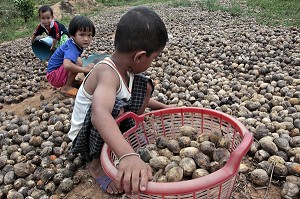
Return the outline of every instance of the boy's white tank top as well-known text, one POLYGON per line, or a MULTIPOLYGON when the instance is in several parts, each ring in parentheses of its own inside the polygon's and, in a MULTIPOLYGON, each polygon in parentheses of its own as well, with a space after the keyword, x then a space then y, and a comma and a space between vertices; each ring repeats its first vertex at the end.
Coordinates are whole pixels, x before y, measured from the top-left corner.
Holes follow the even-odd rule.
MULTIPOLYGON (((76 96, 76 100, 74 106, 71 119, 71 128, 69 132, 68 131, 68 136, 72 141, 76 138, 78 133, 82 127, 87 112, 92 102, 92 95, 88 94, 84 88, 84 83, 86 79, 89 76, 90 72, 85 79, 80 87, 76 96)), ((132 85, 133 83, 134 78, 134 74, 130 73, 128 73, 129 77, 129 86, 126 85, 122 77, 117 69, 115 65, 111 60, 110 58, 105 58, 105 59, 97 64, 104 63, 110 66, 111 68, 115 70, 119 77, 120 85, 117 91, 117 96, 115 96, 119 99, 129 100, 131 96, 132 85)))
MULTIPOLYGON (((117 68, 110 58, 109 59, 108 57, 103 60, 97 63, 95 66, 101 63, 107 64, 109 66, 113 69, 115 70, 119 77, 119 83, 120 81, 119 87, 117 91, 117 96, 115 96, 119 99, 122 99, 129 100, 131 96, 132 87, 134 78, 134 74, 129 72, 127 73, 129 77, 129 85, 127 86, 124 81, 117 68)), ((85 90, 83 86, 79 88, 79 91, 82 87, 82 93, 83 91, 84 95, 90 99, 92 99, 92 95, 88 94, 85 90)), ((89 76, 90 72, 85 79, 84 79, 83 84, 84 85, 85 80, 88 76, 89 76)))

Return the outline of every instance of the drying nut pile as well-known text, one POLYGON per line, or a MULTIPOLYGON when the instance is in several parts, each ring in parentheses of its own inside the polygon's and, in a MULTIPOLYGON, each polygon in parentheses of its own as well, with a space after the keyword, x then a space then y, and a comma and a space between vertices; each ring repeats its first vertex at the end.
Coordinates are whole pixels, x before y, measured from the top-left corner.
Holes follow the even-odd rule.
POLYGON ((155 144, 150 144, 137 150, 143 160, 149 164, 153 170, 153 174, 154 176, 153 181, 158 182, 176 182, 198 178, 209 174, 219 169, 224 166, 230 157, 230 153, 228 149, 230 145, 230 140, 227 136, 223 134, 221 129, 215 130, 208 134, 209 133, 198 134, 195 128, 188 126, 183 126, 179 129, 179 133, 176 138, 170 139, 166 137, 158 137, 155 144))

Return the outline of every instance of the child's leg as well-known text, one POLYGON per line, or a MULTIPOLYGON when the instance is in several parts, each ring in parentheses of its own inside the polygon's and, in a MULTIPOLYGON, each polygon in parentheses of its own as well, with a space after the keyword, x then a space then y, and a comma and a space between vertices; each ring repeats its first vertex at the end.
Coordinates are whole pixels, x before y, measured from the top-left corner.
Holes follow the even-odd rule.
MULTIPOLYGON (((75 72, 68 71, 68 74, 65 85, 64 84, 61 88, 61 92, 64 92, 62 93, 66 92, 71 89, 76 89, 78 88, 74 88, 73 85, 75 81, 75 79, 78 73, 73 73, 75 72)), ((81 66, 82 66, 82 60, 79 56, 76 63, 76 65, 81 66)))
POLYGON ((60 67, 56 69, 49 73, 47 73, 46 77, 49 83, 53 86, 57 88, 59 88, 63 86, 66 82, 67 76, 68 76, 68 72, 64 67, 62 64, 60 67))
POLYGON ((61 87, 61 92, 64 93, 68 92, 70 89, 74 89, 79 90, 75 88, 72 85, 74 81, 77 74, 78 73, 76 73, 69 71, 67 76, 65 84, 61 87))
MULTIPOLYGON (((89 170, 90 174, 93 178, 97 180, 98 179, 101 177, 106 177, 106 175, 102 168, 102 167, 101 163, 100 158, 96 158, 94 159, 93 159, 89 166, 89 170)), ((114 181, 110 181, 108 185, 106 191, 104 187, 103 190, 110 194, 119 194, 119 192, 114 181)))
POLYGON ((78 73, 74 73, 69 71, 64 85, 60 88, 60 92, 64 95, 68 97, 76 97, 76 96, 78 92, 78 88, 76 88, 73 86, 73 82, 75 82, 75 78, 77 74, 78 73))
MULTIPOLYGON (((76 154, 80 153, 84 160, 90 161, 89 168, 90 175, 96 180, 103 191, 110 194, 119 194, 118 190, 115 183, 106 175, 102 168, 100 160, 101 151, 104 141, 101 137, 99 133, 91 124, 91 118, 92 106, 90 106, 87 111, 81 129, 78 133, 75 140, 73 141, 72 152, 76 154)), ((125 113, 122 107, 119 107, 119 112, 114 112, 116 113, 115 117, 119 116, 119 115, 125 113)), ((121 106, 121 101, 119 105, 121 106)))

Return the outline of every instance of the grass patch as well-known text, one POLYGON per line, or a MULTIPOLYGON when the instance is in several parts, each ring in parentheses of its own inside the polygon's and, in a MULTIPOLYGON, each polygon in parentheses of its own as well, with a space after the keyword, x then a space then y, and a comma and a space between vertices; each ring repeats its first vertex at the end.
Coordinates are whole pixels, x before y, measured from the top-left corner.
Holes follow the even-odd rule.
POLYGON ((247 0, 247 4, 250 9, 250 14, 256 17, 257 21, 260 23, 268 25, 279 26, 279 25, 286 26, 293 26, 300 27, 300 4, 299 0, 247 0))
MULTIPOLYGON (((101 3, 106 6, 135 6, 145 4, 158 3, 163 2, 167 2, 167 0, 96 0, 96 2, 101 3)), ((179 1, 183 1, 181 0, 179 0, 179 1)), ((174 0, 176 1, 178 1, 176 0, 174 0)))

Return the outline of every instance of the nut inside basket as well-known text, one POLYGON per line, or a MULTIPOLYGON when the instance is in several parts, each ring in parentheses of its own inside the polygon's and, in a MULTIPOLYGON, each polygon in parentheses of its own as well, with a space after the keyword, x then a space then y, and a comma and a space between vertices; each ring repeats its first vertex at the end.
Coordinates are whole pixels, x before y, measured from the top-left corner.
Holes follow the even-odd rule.
MULTIPOLYGON (((208 175, 194 179, 192 178, 177 182, 169 182, 165 183, 157 182, 150 182, 146 192, 139 194, 147 198, 154 196, 160 197, 169 195, 175 198, 190 196, 189 198, 200 198, 195 195, 211 196, 215 194, 223 196, 215 198, 229 198, 231 194, 235 181, 239 165, 242 158, 249 149, 253 139, 252 134, 248 132, 246 128, 236 119, 226 114, 213 110, 201 108, 172 108, 148 113, 141 116, 130 113, 122 118, 119 118, 118 122, 125 118, 132 117, 135 121, 135 126, 126 132, 124 136, 127 141, 133 148, 137 152, 152 145, 157 145, 158 140, 165 140, 168 142, 175 140, 183 136, 181 131, 183 127, 192 128, 194 133, 190 136, 197 138, 192 141, 198 142, 200 140, 199 144, 203 143, 205 139, 205 135, 212 136, 207 141, 216 145, 217 142, 212 135, 220 135, 220 138, 226 139, 226 149, 229 154, 229 158, 225 161, 221 167, 215 166, 208 175)), ((112 179, 116 174, 117 170, 114 166, 113 163, 117 158, 113 152, 109 150, 109 146, 105 145, 102 151, 101 159, 104 170, 112 179)), ((209 155, 201 152, 212 159, 213 153, 209 155)), ((188 176, 183 174, 184 178, 188 176)), ((178 156, 180 157, 180 151, 178 156)))

